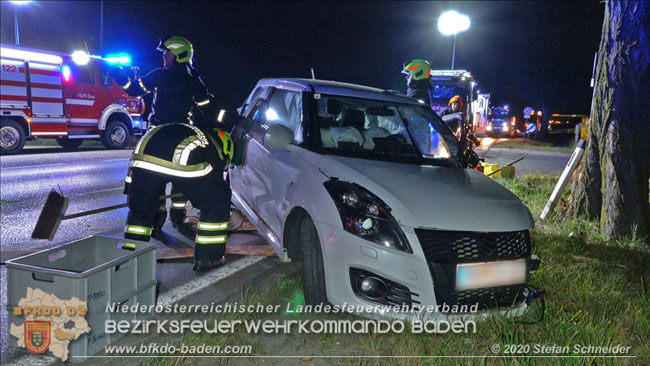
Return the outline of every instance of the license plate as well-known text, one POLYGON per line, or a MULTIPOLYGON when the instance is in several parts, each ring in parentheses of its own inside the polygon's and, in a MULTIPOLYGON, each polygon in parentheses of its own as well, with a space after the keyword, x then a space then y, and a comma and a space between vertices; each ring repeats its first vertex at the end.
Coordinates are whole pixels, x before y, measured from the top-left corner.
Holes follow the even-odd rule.
POLYGON ((526 282, 526 261, 523 257, 522 259, 493 262, 458 264, 456 276, 456 291, 518 284, 522 284, 526 282))

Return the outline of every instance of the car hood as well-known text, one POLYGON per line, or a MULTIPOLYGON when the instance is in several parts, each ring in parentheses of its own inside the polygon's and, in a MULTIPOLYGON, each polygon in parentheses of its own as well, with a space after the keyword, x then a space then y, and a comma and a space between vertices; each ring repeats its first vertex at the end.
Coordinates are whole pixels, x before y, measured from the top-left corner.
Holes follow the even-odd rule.
POLYGON ((426 166, 325 155, 318 163, 325 173, 342 180, 356 183, 371 191, 386 203, 392 210, 392 214, 401 225, 406 227, 469 231, 515 231, 529 229, 535 225, 528 209, 518 197, 494 180, 474 170, 466 169, 426 166))

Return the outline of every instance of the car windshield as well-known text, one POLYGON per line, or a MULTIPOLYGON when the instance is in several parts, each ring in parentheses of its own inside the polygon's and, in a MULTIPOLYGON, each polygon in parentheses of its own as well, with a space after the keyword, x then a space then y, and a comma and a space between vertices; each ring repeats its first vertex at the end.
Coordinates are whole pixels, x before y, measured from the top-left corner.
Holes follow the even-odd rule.
POLYGON ((400 103, 368 99, 321 95, 318 101, 318 113, 316 121, 320 136, 319 147, 325 152, 369 159, 410 162, 412 163, 455 166, 458 141, 449 129, 430 108, 423 105, 400 103))

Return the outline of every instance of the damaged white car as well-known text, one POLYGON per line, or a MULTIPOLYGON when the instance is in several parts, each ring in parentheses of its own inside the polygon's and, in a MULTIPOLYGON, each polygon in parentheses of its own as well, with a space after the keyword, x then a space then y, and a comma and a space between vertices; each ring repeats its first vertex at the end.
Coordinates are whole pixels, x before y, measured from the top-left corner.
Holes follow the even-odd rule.
MULTIPOLYGON (((516 315, 523 313, 533 297, 527 285, 528 275, 538 267, 539 260, 531 254, 530 230, 535 225, 529 210, 515 195, 495 181, 474 170, 462 168, 461 145, 452 132, 428 107, 402 95, 374 88, 328 81, 301 79, 262 79, 239 110, 244 117, 232 132, 239 149, 239 163, 229 171, 234 204, 244 213, 283 260, 301 260, 305 299, 308 304, 328 303, 341 306, 368 306, 379 305, 420 307, 447 304, 449 309, 475 305, 482 314, 501 311, 516 315)), ((447 316, 443 310, 438 316, 447 316)))

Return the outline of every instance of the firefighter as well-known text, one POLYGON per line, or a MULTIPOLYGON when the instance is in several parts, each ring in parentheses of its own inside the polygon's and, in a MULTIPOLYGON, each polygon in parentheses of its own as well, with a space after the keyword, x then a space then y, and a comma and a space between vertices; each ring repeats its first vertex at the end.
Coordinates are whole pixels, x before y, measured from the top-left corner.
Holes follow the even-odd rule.
POLYGON ((459 95, 456 95, 450 99, 448 105, 448 107, 442 110, 439 114, 441 117, 449 114, 458 113, 464 113, 464 103, 462 99, 459 95))
POLYGON ((193 271, 205 271, 221 266, 225 261, 225 253, 230 213, 231 191, 229 185, 224 181, 223 170, 229 165, 234 153, 234 144, 229 134, 221 129, 205 126, 201 128, 187 123, 161 124, 148 132, 138 143, 130 160, 127 182, 129 211, 125 229, 125 237, 129 239, 148 241, 151 235, 153 224, 159 208, 159 197, 164 194, 166 184, 170 182, 196 207, 201 210, 195 238, 194 263, 193 271))
POLYGON ((432 105, 430 92, 432 88, 430 81, 431 70, 431 66, 428 61, 421 59, 415 59, 407 64, 405 62, 402 73, 406 74, 407 88, 407 96, 418 100, 430 106, 432 105))
MULTIPOLYGON (((157 50, 163 53, 163 68, 155 69, 143 77, 132 80, 120 69, 114 70, 111 74, 116 81, 130 96, 142 96, 149 93, 153 93, 152 110, 148 117, 148 121, 153 128, 164 124, 186 122, 193 107, 208 108, 210 100, 207 90, 197 71, 192 67, 193 55, 193 46, 187 39, 179 36, 173 36, 160 41, 157 50)), ((183 198, 173 198, 170 216, 173 226, 182 232, 190 231, 189 225, 183 223, 186 214, 187 200, 183 198)), ((154 223, 153 238, 163 239, 162 227, 167 217, 166 205, 162 204, 154 223)), ((178 193, 177 189, 172 185, 172 193, 178 193)))

